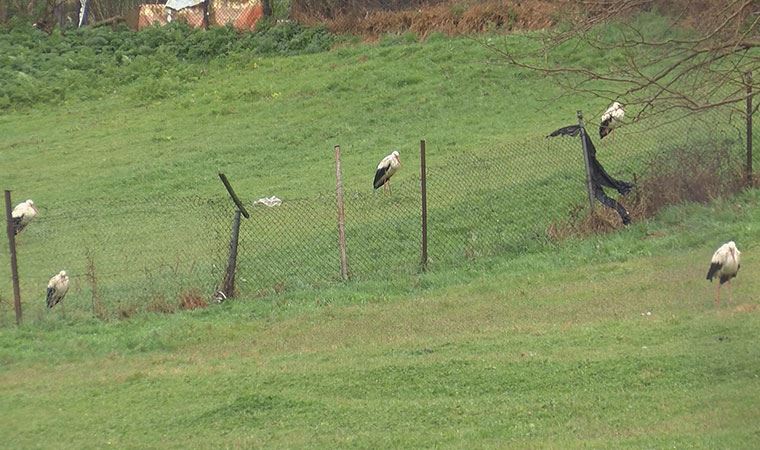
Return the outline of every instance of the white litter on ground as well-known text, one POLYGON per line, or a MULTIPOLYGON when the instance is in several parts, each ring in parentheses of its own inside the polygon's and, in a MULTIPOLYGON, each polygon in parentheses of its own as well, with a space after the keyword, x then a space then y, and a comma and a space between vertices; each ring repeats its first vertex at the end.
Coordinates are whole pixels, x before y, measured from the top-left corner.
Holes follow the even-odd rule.
POLYGON ((261 204, 270 207, 278 206, 282 204, 282 200, 276 197, 277 196, 273 196, 271 197, 267 197, 258 199, 254 204, 261 204))

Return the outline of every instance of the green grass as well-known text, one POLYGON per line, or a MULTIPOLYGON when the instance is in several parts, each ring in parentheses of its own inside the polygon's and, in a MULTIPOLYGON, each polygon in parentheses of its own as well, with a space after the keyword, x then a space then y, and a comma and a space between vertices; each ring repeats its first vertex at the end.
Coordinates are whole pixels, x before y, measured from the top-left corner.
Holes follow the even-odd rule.
MULTIPOLYGON (((650 447, 751 448, 758 438, 758 276, 755 260, 760 192, 752 191, 703 206, 685 204, 611 235, 548 243, 544 228, 584 198, 582 160, 577 140, 544 140, 545 133, 574 121, 575 110, 583 108, 590 123, 608 105, 582 98, 544 102, 561 93, 545 78, 507 66, 473 39, 438 37, 422 44, 406 36, 370 45, 347 45, 325 53, 285 57, 235 53, 203 63, 170 59, 174 71, 195 75, 182 79, 176 92, 158 76, 155 86, 144 78, 98 91, 95 99, 74 98, 6 111, 0 115, 0 177, 18 201, 32 197, 43 212, 18 239, 25 323, 13 327, 9 274, 0 275, 0 433, 7 447, 135 448, 226 447, 650 447), (145 312, 151 304, 176 304, 178 294, 194 287, 207 295, 220 279, 232 212, 215 172, 225 171, 245 201, 275 194, 286 201, 279 209, 252 208, 253 219, 244 223, 238 281, 242 297, 207 309, 165 315, 145 312), (713 250, 733 238, 744 253, 733 304, 715 308, 704 275, 713 250), (337 283, 332 147, 342 144, 350 259, 354 281, 337 283), (428 140, 431 272, 418 273, 416 147, 421 138, 428 140), (370 194, 369 183, 376 162, 393 148, 400 148, 404 167, 394 180, 394 197, 370 194), (64 266, 72 273, 72 289, 61 307, 46 312, 42 297, 47 278, 64 266), (108 310, 106 321, 93 318, 86 254, 93 254, 100 296, 108 310)), ((688 124, 674 128, 622 128, 598 150, 611 173, 627 177, 645 168, 646 154, 700 142, 707 128, 732 150, 740 147, 736 128, 688 124)))
MULTIPOLYGON (((499 56, 470 38, 438 38, 425 42, 387 39, 375 45, 347 45, 325 53, 273 58, 240 51, 204 62, 165 56, 176 44, 165 44, 134 67, 108 66, 100 85, 137 78, 106 92, 96 89, 97 100, 70 100, 0 114, 2 179, 17 201, 32 197, 44 212, 19 240, 22 289, 30 319, 41 319, 45 313, 40 297, 48 277, 66 268, 75 279, 69 316, 84 319, 91 314, 91 284, 86 280, 88 251, 93 256, 101 295, 112 317, 148 306, 155 300, 173 302, 182 291, 195 288, 207 295, 221 279, 231 212, 216 173, 225 171, 246 203, 263 196, 277 195, 286 202, 279 210, 254 209, 254 219, 243 224, 239 286, 244 294, 264 295, 278 290, 329 284, 337 279, 332 145, 342 145, 349 256, 357 280, 383 280, 392 266, 399 277, 416 273, 419 243, 417 144, 424 137, 428 144, 431 268, 440 269, 481 257, 506 254, 517 255, 546 248, 545 228, 583 199, 583 165, 576 139, 544 140, 546 132, 575 121, 575 110, 585 109, 589 123, 607 106, 584 98, 549 101, 561 93, 547 78, 503 64, 499 56), (377 161, 395 147, 401 151, 404 168, 396 177, 394 199, 370 195, 369 181, 377 161), (181 75, 181 89, 165 91, 161 81, 161 66, 181 75)), ((647 153, 703 139, 705 127, 692 128, 688 125, 645 132, 641 127, 618 130, 616 140, 600 147, 607 169, 628 180, 645 166, 647 153)), ((504 37, 512 45, 528 45, 524 36, 504 37)), ((149 29, 145 41, 171 38, 149 29)), ((736 130, 728 129, 729 145, 739 148, 736 130)))
POLYGON ((758 279, 752 242, 757 235, 759 193, 754 191, 727 202, 670 209, 657 221, 639 224, 626 232, 569 243, 554 251, 513 259, 484 260, 464 270, 438 272, 379 283, 353 283, 322 290, 302 290, 257 300, 246 299, 201 311, 166 316, 148 315, 109 324, 52 322, 0 331, 1 432, 11 447, 184 447, 188 446, 445 447, 662 447, 667 446, 751 448, 758 438, 758 352, 755 339, 758 322, 758 279), (713 247, 730 237, 736 239, 745 254, 733 304, 715 308, 704 275, 713 247))
MULTIPOLYGON (((142 289, 138 299, 134 293, 141 287, 112 280, 126 267, 137 273, 174 263, 178 258, 200 261, 197 270, 182 269, 186 279, 202 275, 203 292, 219 280, 219 260, 227 234, 229 215, 215 217, 219 208, 205 209, 172 200, 192 196, 216 199, 216 205, 228 205, 215 172, 226 172, 245 201, 276 194, 287 202, 281 211, 256 211, 255 220, 244 225, 243 247, 254 250, 241 255, 241 278, 257 281, 248 291, 270 288, 284 279, 280 272, 260 274, 276 265, 305 267, 284 278, 286 285, 334 280, 334 209, 330 197, 333 184, 333 144, 343 145, 345 190, 362 194, 360 203, 348 198, 349 236, 356 276, 371 274, 404 261, 404 272, 414 271, 416 243, 398 242, 399 259, 375 261, 370 256, 383 239, 364 249, 366 238, 386 229, 413 239, 417 210, 414 190, 406 192, 397 184, 398 212, 387 226, 371 213, 388 201, 370 196, 368 187, 376 162, 393 148, 400 148, 407 168, 395 180, 411 189, 415 184, 416 148, 420 138, 428 139, 431 171, 456 152, 489 153, 506 140, 523 140, 528 132, 543 144, 544 129, 530 125, 546 118, 535 96, 551 94, 550 85, 539 77, 501 65, 496 56, 469 38, 423 43, 349 46, 326 53, 283 58, 239 54, 202 63, 170 61, 181 70, 197 74, 201 80, 185 82, 176 95, 152 102, 133 90, 151 88, 143 82, 124 85, 99 99, 6 113, 0 117, 0 132, 6 137, 0 147, 4 184, 14 190, 14 199, 33 198, 43 211, 38 223, 19 239, 24 298, 35 300, 49 274, 64 268, 79 278, 79 289, 72 293, 72 305, 90 305, 88 286, 83 281, 87 250, 93 252, 102 290, 110 288, 111 311, 117 303, 137 301, 143 307, 154 296, 177 296, 175 286, 142 289), (303 255, 317 250, 317 257, 303 263, 303 255), (173 245, 174 249, 155 248, 155 241, 173 245), (292 236, 290 242, 282 242, 281 235, 292 236), (326 200, 313 201, 320 193, 326 200), (87 211, 95 204, 98 212, 87 211)), ((464 200, 450 195, 463 192, 462 186, 439 186, 431 177, 431 197, 451 197, 432 209, 464 200)), ((565 122, 558 108, 555 119, 559 125, 565 122)))

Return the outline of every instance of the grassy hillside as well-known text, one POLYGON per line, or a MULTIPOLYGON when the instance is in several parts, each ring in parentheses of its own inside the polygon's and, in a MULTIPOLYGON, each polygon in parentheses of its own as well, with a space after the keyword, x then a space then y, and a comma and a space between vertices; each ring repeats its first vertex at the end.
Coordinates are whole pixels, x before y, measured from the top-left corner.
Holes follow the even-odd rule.
MULTIPOLYGON (((752 447, 758 438, 758 274, 756 260, 760 193, 751 191, 702 206, 683 204, 611 235, 552 242, 545 229, 584 197, 582 159, 577 140, 546 140, 546 132, 575 121, 575 110, 585 110, 590 124, 607 105, 563 95, 545 78, 506 65, 474 39, 433 36, 423 44, 410 35, 388 37, 375 44, 342 43, 328 52, 309 54, 297 35, 286 35, 294 47, 258 46, 284 42, 256 35, 246 48, 226 34, 193 35, 213 57, 189 54, 180 28, 130 37, 74 35, 99 50, 76 59, 61 36, 20 45, 0 56, 16 87, 47 89, 63 96, 0 99, 0 177, 18 201, 32 197, 42 214, 19 238, 25 324, 13 327, 9 275, 0 271, 0 443, 12 448, 349 447, 752 447), (176 309, 177 297, 196 287, 205 297, 219 280, 232 211, 215 172, 226 171, 246 202, 274 194, 286 200, 281 209, 255 209, 241 240, 239 299, 204 309, 156 315, 176 309), (343 146, 350 258, 356 277, 348 283, 336 283, 332 148, 343 146), (713 249, 730 238, 736 240, 744 257, 732 304, 715 308, 705 274, 713 249), (432 271, 418 273, 417 144, 422 137, 428 142, 432 271), (395 147, 401 150, 404 169, 396 176, 393 196, 373 195, 368 186, 377 161, 395 147), (46 312, 41 297, 47 277, 64 266, 72 273, 72 289, 61 307, 46 312), (92 300, 103 302, 108 312, 99 319, 92 300), (127 38, 141 45, 121 47, 127 38)), ((736 157, 741 145, 737 129, 716 121, 657 128, 623 127, 598 150, 611 173, 629 179, 647 169, 647 155, 682 148, 718 149, 736 157)), ((596 64, 613 64, 618 55, 583 48, 566 55, 596 64)), ((493 37, 512 45, 525 45, 523 36, 493 37)))
POLYGON ((110 324, 49 322, 46 327, 3 328, 0 332, 0 431, 6 444, 15 448, 60 446, 78 448, 307 446, 576 447, 662 447, 667 446, 751 448, 758 437, 757 382, 758 276, 755 261, 759 198, 757 191, 705 207, 671 208, 656 221, 640 224, 622 233, 569 243, 556 251, 474 265, 467 270, 443 271, 408 279, 395 277, 381 284, 350 284, 332 289, 291 292, 257 301, 240 301, 201 311, 165 316, 149 315, 110 324), (732 304, 715 308, 704 274, 713 248, 728 238, 735 238, 745 253, 732 304))
MULTIPOLYGON (((393 148, 400 149, 407 167, 396 181, 412 188, 415 183, 416 145, 422 137, 428 139, 430 167, 441 166, 449 155, 493 153, 503 141, 524 140, 527 133, 542 142, 547 128, 534 126, 548 117, 538 99, 553 95, 552 87, 539 77, 506 66, 475 40, 433 38, 422 44, 404 35, 372 45, 350 45, 325 53, 285 57, 241 51, 206 61, 162 57, 176 43, 172 40, 147 55, 132 55, 132 65, 105 70, 94 100, 71 100, 0 115, 2 178, 18 201, 32 197, 43 211, 36 227, 21 239, 22 291, 33 302, 50 273, 66 267, 79 282, 72 305, 84 305, 83 314, 90 314, 89 284, 84 281, 88 252, 94 256, 105 301, 136 301, 143 306, 160 291, 174 299, 176 286, 151 288, 139 284, 143 272, 189 260, 182 268, 183 279, 204 277, 192 285, 206 293, 217 280, 230 216, 182 202, 188 197, 214 198, 216 203, 228 206, 215 173, 225 171, 246 201, 274 194, 286 200, 280 218, 246 224, 251 241, 242 243, 258 260, 241 262, 244 279, 259 278, 260 267, 301 265, 303 253, 325 255, 305 262, 315 274, 309 284, 334 274, 334 208, 329 197, 333 184, 333 144, 343 145, 346 191, 366 195, 376 162, 393 148), (272 247, 272 241, 283 235, 292 236, 292 241, 276 245, 272 255, 253 254, 272 247), (143 75, 103 93, 102 85, 130 78, 121 72, 143 75), (137 272, 137 284, 114 278, 124 271, 137 272), (293 199, 322 208, 304 211, 293 199), (312 199, 325 194, 329 196, 317 203, 312 199)), ((396 230, 396 223, 370 213, 390 202, 381 197, 348 206, 350 235, 358 245, 382 230, 396 230)), ((418 210, 414 191, 397 187, 399 234, 411 238, 397 246, 407 271, 413 270, 417 235, 414 224, 418 210)), ((431 178, 431 194, 452 203, 461 202, 462 186, 442 185, 438 189, 431 178)), ((573 119, 575 106, 553 112, 557 124, 573 119)), ((253 287, 253 291, 280 283, 281 273, 274 273, 253 287)), ((355 256, 356 274, 373 261, 355 256)), ((305 278, 302 270, 287 277, 286 284, 305 278)), ((397 265, 399 260, 384 260, 380 269, 397 265)), ((155 278, 170 280, 174 274, 164 271, 155 278)))
MULTIPOLYGON (((64 96, 15 104, 0 116, 2 179, 17 201, 32 197, 43 211, 38 221, 19 238, 22 290, 30 320, 47 318, 40 297, 47 279, 62 268, 71 272, 74 281, 68 317, 84 320, 93 314, 93 290, 106 305, 109 317, 132 314, 135 309, 160 309, 192 288, 207 296, 221 280, 231 211, 215 173, 226 172, 246 202, 275 194, 286 201, 278 210, 255 210, 254 219, 244 223, 239 285, 244 295, 263 295, 284 289, 327 285, 337 278, 332 145, 341 144, 347 201, 349 258, 356 279, 381 281, 389 276, 410 277, 417 271, 419 240, 417 146, 421 137, 428 141, 430 213, 430 256, 435 270, 489 256, 550 249, 545 229, 583 199, 583 165, 577 140, 544 140, 546 132, 575 121, 575 110, 583 109, 590 124, 607 105, 561 94, 551 82, 538 75, 509 66, 475 39, 434 36, 421 43, 412 35, 392 36, 373 44, 341 44, 330 52, 282 56, 316 49, 331 39, 316 31, 272 28, 243 39, 222 29, 205 34, 177 27, 164 31, 153 29, 136 35, 101 31, 48 38, 21 35, 30 42, 12 46, 14 86, 65 92, 64 96), (376 162, 393 148, 400 149, 405 168, 397 175, 394 196, 372 195, 369 186, 376 162), (92 54, 70 50, 84 45, 92 54), (97 286, 90 281, 93 265, 97 286), (62 79, 55 68, 65 66, 62 79)), ((600 148, 607 168, 615 175, 631 179, 647 167, 646 154, 705 139, 704 123, 690 122, 683 127, 652 129, 631 127, 600 148)), ((565 56, 611 65, 621 56, 584 48, 565 56)), ((721 129, 722 146, 733 152, 742 146, 735 129, 721 129)), ((484 37, 509 45, 528 45, 524 36, 484 37)), ((5 281, 0 296, 11 298, 10 285, 5 281)), ((664 25, 650 15, 653 30, 664 25)))

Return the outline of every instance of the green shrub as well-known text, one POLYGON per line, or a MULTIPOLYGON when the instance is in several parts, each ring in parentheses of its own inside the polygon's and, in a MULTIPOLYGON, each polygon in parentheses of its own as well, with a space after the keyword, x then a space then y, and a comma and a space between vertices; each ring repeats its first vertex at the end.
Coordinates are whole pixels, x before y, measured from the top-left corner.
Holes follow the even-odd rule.
POLYGON ((137 33, 122 26, 112 29, 106 27, 69 30, 65 34, 56 29, 49 36, 27 24, 16 23, 11 27, 0 31, 0 106, 0 110, 32 106, 39 103, 56 103, 69 98, 92 98, 125 86, 130 96, 138 100, 160 99, 181 89, 180 85, 197 80, 197 66, 206 64, 213 59, 224 59, 242 53, 251 53, 261 55, 288 55, 326 51, 333 45, 333 37, 324 27, 308 28, 292 22, 279 23, 262 21, 254 32, 241 33, 231 27, 219 27, 208 30, 194 29, 180 22, 146 28, 137 33))

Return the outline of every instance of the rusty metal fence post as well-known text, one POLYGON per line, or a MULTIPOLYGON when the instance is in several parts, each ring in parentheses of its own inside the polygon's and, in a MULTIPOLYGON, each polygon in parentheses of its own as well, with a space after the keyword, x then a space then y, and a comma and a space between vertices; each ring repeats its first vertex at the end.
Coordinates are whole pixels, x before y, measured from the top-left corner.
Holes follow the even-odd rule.
POLYGON ((336 170, 336 193, 338 229, 339 251, 341 277, 344 281, 349 279, 350 275, 348 267, 348 262, 345 231, 345 218, 344 203, 341 168, 341 158, 340 145, 334 147, 335 152, 336 170))
POLYGON ((202 25, 204 30, 208 30, 209 26, 210 18, 210 0, 203 0, 202 9, 203 14, 202 25))
POLYGON ((426 178, 426 140, 420 140, 420 165, 421 199, 421 267, 422 271, 426 271, 428 262, 428 237, 427 214, 427 201, 426 178))
POLYGON ((22 317, 19 278, 17 262, 17 257, 15 241, 15 228, 12 217, 12 208, 11 191, 5 189, 5 207, 7 228, 6 227, 9 244, 10 261, 12 278, 16 324, 20 325, 22 317))
POLYGON ((753 169, 753 136, 752 127, 753 103, 752 72, 750 71, 746 73, 747 96, 746 101, 746 166, 747 186, 752 188, 754 184, 753 169))

